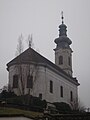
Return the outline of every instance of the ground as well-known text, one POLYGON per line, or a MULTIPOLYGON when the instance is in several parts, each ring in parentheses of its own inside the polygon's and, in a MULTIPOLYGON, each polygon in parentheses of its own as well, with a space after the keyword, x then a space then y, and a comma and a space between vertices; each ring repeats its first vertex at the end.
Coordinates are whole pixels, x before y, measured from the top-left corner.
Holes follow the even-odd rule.
POLYGON ((0 107, 0 116, 26 116, 27 117, 34 118, 38 116, 42 116, 43 114, 44 113, 35 112, 23 110, 12 108, 10 108, 0 107))

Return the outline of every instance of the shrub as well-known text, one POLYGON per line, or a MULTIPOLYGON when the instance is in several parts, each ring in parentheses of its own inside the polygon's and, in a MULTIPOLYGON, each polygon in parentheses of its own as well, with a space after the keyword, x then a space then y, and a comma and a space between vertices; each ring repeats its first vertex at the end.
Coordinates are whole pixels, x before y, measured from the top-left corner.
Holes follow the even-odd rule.
POLYGON ((71 106, 70 108, 69 104, 62 102, 54 102, 56 103, 52 103, 56 106, 56 109, 60 112, 61 112, 65 113, 66 111, 66 113, 71 111, 71 106))
POLYGON ((8 107, 13 107, 23 109, 35 111, 43 111, 43 108, 47 108, 46 107, 47 104, 45 100, 41 100, 40 98, 31 96, 29 95, 23 95, 21 96, 17 96, 10 98, 5 99, 6 102, 8 107))
POLYGON ((16 97, 17 95, 13 92, 9 91, 9 92, 5 90, 3 90, 0 95, 0 99, 4 99, 16 97))

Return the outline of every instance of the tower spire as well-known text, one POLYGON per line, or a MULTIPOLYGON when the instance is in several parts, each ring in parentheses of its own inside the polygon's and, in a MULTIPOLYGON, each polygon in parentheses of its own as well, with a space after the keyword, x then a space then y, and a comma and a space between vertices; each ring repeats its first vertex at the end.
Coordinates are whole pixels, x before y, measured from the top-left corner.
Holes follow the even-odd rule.
POLYGON ((68 74, 71 76, 72 76, 72 48, 71 50, 70 46, 72 43, 72 42, 67 36, 67 27, 64 23, 63 10, 61 13, 61 18, 62 22, 59 26, 59 37, 55 39, 55 42, 57 45, 55 49, 54 48, 55 52, 55 64, 68 74))
POLYGON ((67 27, 64 23, 63 10, 61 13, 62 24, 60 25, 59 26, 59 36, 67 36, 67 27))
POLYGON ((61 11, 61 13, 62 25, 64 23, 63 19, 64 19, 63 15, 63 11, 61 11))

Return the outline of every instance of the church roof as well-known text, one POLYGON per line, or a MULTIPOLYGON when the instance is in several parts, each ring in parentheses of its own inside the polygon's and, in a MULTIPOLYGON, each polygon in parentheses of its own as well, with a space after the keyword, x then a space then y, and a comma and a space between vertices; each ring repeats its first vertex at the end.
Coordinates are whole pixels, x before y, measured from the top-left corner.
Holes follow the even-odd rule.
POLYGON ((55 71, 53 72, 56 72, 60 75, 66 78, 70 81, 77 85, 79 85, 78 81, 76 80, 77 79, 70 76, 59 67, 50 61, 46 58, 44 57, 40 54, 31 48, 29 48, 26 50, 18 56, 12 60, 7 64, 7 68, 8 70, 10 66, 17 64, 31 64, 31 63, 43 65, 50 68, 51 69, 55 71))

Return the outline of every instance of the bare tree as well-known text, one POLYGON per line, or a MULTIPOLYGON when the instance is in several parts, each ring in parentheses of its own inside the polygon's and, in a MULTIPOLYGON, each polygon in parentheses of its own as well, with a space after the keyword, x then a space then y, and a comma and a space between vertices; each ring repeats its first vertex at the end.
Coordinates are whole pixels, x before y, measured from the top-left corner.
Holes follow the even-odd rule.
POLYGON ((22 34, 21 34, 18 39, 17 49, 16 52, 16 56, 20 55, 23 51, 24 46, 23 45, 23 38, 22 34))
POLYGON ((17 50, 16 51, 16 55, 17 57, 18 55, 19 57, 20 59, 18 61, 17 65, 15 65, 15 69, 19 70, 18 71, 18 75, 19 79, 18 86, 20 87, 18 87, 20 94, 20 95, 24 95, 24 86, 23 75, 23 71, 21 63, 21 55, 20 57, 19 55, 24 51, 23 50, 24 47, 23 42, 23 35, 21 34, 18 39, 17 50), (19 63, 19 64, 18 65, 18 63, 19 63))
POLYGON ((35 83, 38 77, 38 71, 39 67, 38 67, 37 63, 35 64, 29 64, 27 68, 27 79, 29 75, 29 81, 31 81, 31 76, 33 78, 32 81, 32 87, 29 86, 27 89, 28 89, 27 95, 28 94, 27 104, 29 104, 30 98, 30 97, 32 94, 34 90, 35 83))
POLYGON ((75 99, 71 102, 70 103, 70 104, 72 108, 72 110, 76 110, 81 112, 85 111, 85 107, 84 106, 80 100, 75 100, 75 99))
MULTIPOLYGON (((27 88, 28 92, 27 92, 29 96, 32 94, 30 93, 33 93, 34 86, 38 76, 38 68, 39 70, 38 64, 38 60, 37 63, 33 64, 31 63, 27 63, 26 67, 24 69, 24 67, 21 62, 22 60, 20 59, 22 59, 20 54, 23 52, 23 43, 22 42, 23 38, 22 33, 19 37, 17 47, 17 52, 16 50, 17 55, 20 55, 16 65, 15 66, 16 71, 19 71, 17 72, 18 74, 18 79, 19 77, 18 85, 19 95, 25 95, 25 92, 27 80, 28 76, 33 76, 33 84, 32 88, 29 87, 27 88), (26 75, 26 79, 25 77, 26 75)), ((31 48, 33 47, 32 36, 33 35, 29 35, 28 38, 28 47, 31 48)), ((28 105, 29 103, 30 97, 29 98, 28 96, 27 103, 28 105)))
POLYGON ((78 104, 78 110, 81 112, 85 112, 85 107, 81 101, 79 99, 78 104))
MULTIPOLYGON (((28 74, 29 76, 33 76, 33 83, 32 90, 33 88, 35 83, 38 77, 38 69, 39 71, 38 63, 34 64, 31 64, 33 65, 29 64, 28 69, 28 74)), ((29 87, 28 93, 30 96, 30 89, 29 87)))
POLYGON ((32 33, 31 36, 29 33, 27 41, 28 45, 29 48, 33 48, 34 44, 33 43, 32 33))

